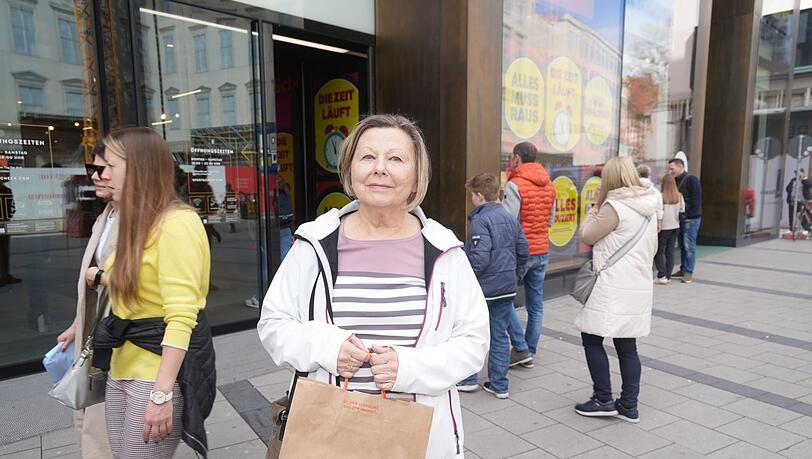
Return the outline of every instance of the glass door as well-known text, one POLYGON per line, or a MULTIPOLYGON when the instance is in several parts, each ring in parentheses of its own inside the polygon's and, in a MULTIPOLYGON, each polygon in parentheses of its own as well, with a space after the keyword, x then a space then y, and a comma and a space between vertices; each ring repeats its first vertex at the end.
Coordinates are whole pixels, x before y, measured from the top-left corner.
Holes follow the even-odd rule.
POLYGON ((211 249, 211 281, 207 307, 208 317, 213 326, 227 326, 257 318, 260 295, 262 247, 263 188, 259 173, 261 162, 257 125, 258 37, 256 21, 167 1, 147 1, 140 5, 140 59, 143 72, 141 91, 146 124, 162 133, 170 146, 176 161, 177 187, 181 197, 196 209, 206 229, 211 249))

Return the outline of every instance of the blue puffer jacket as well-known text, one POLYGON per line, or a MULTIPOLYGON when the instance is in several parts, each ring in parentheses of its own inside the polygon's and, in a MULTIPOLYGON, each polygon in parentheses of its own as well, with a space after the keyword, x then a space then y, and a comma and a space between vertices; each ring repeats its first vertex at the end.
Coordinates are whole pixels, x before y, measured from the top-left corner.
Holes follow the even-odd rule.
POLYGON ((517 287, 517 272, 523 268, 529 257, 528 242, 517 220, 504 210, 500 202, 489 202, 475 208, 467 217, 470 221, 469 232, 465 245, 465 251, 487 300, 511 298, 516 295, 517 287))

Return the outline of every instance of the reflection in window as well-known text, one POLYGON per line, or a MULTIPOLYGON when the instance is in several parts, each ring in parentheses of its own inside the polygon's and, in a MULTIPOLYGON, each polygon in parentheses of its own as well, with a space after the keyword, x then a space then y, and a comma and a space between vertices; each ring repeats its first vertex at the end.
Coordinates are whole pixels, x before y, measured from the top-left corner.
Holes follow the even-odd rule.
POLYGON ((206 49, 206 38, 205 34, 201 34, 194 36, 194 50, 195 68, 197 73, 207 72, 208 68, 206 49))
POLYGON ((74 21, 60 18, 58 21, 58 27, 60 39, 63 62, 71 64, 79 64, 78 40, 77 37, 76 24, 74 21))
POLYGON ((175 49, 174 34, 166 34, 162 37, 165 45, 164 54, 165 57, 164 70, 164 74, 173 74, 177 72, 175 49))
POLYGON ((178 100, 170 99, 167 103, 167 107, 168 115, 173 122, 170 125, 170 130, 176 130, 180 129, 180 113, 179 104, 178 100))
POLYGON ((33 16, 33 11, 11 6, 11 18, 13 33, 14 48, 16 53, 31 55, 35 54, 36 43, 33 16))
POLYGON ((219 31, 220 45, 220 57, 221 69, 233 68, 232 36, 232 32, 226 30, 219 31))
POLYGON ((236 125, 235 97, 233 94, 231 95, 226 95, 222 97, 223 109, 223 125, 228 126, 236 125))
POLYGON ((83 116, 84 107, 82 94, 78 92, 74 92, 66 92, 66 104, 67 110, 66 112, 68 116, 79 117, 83 116))
POLYGON ((20 85, 19 88, 20 101, 19 102, 21 111, 26 112, 40 112, 43 107, 43 88, 24 85, 20 85))
POLYGON ((197 99, 198 117, 198 127, 211 127, 210 116, 210 106, 208 97, 201 97, 197 99))

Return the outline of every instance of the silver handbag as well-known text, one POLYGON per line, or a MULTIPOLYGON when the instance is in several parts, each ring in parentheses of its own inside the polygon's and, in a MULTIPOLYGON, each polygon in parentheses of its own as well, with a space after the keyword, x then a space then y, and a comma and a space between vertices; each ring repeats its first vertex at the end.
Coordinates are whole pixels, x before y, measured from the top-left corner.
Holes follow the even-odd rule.
POLYGON ((105 392, 107 372, 96 368, 92 367, 92 358, 93 354, 92 337, 93 330, 108 307, 101 307, 97 313, 94 325, 79 355, 59 382, 47 394, 64 405, 75 410, 79 410, 103 402, 105 398, 105 392))
POLYGON ((579 269, 575 277, 573 288, 570 294, 576 300, 585 305, 589 298, 600 274, 604 271, 612 266, 632 249, 642 237, 652 217, 647 217, 634 236, 608 258, 604 266, 599 270, 595 271, 592 259, 586 261, 579 269))
POLYGON ((80 354, 60 381, 47 394, 64 405, 75 410, 83 409, 104 401, 107 372, 92 367, 92 337, 88 337, 86 342, 80 354))

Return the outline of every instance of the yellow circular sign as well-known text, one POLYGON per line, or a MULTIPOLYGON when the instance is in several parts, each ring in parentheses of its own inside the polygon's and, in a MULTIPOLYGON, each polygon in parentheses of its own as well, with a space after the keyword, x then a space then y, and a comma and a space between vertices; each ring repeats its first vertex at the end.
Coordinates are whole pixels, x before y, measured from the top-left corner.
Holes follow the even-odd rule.
POLYGON ((583 221, 589 208, 594 202, 594 192, 600 185, 601 181, 601 177, 590 177, 582 188, 580 198, 580 213, 579 224, 583 221))
POLYGON ((613 97, 608 84, 604 78, 600 77, 594 77, 586 86, 584 93, 584 110, 583 117, 586 136, 590 143, 597 146, 603 144, 609 137, 613 129, 613 97))
POLYGON ((547 70, 546 124, 545 131, 548 142, 559 151, 569 151, 575 147, 581 134, 582 116, 582 78, 580 70, 575 62, 567 57, 558 57, 549 64, 547 70))
POLYGON ((345 194, 341 192, 331 192, 324 197, 318 205, 317 210, 317 216, 319 216, 334 208, 340 209, 351 202, 351 199, 345 194))
POLYGON ((541 127, 544 115, 543 110, 544 84, 540 70, 532 60, 523 57, 515 60, 509 66, 505 75, 504 86, 504 116, 511 131, 517 136, 525 139, 533 137, 541 127))
POLYGON ((578 192, 574 182, 569 178, 565 176, 560 176, 554 180, 554 184, 556 192, 556 205, 554 222, 549 231, 549 236, 550 240, 555 246, 562 247, 568 244, 572 239, 577 228, 578 192))
POLYGON ((343 79, 333 79, 326 83, 319 89, 314 98, 315 151, 316 161, 324 170, 338 174, 340 153, 344 140, 359 120, 359 92, 357 87, 350 81, 343 79))

